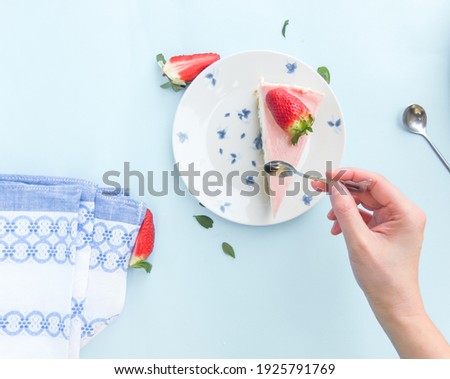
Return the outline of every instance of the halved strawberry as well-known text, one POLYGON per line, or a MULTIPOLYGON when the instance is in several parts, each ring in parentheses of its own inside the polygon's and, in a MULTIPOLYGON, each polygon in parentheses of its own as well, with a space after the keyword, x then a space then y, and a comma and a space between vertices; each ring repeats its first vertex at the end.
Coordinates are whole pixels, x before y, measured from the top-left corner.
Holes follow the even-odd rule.
POLYGON ((292 136, 291 142, 294 146, 301 136, 313 131, 312 126, 314 122, 314 118, 309 109, 301 100, 283 88, 274 88, 267 92, 265 100, 268 108, 278 125, 292 136))
POLYGON ((207 67, 216 61, 220 59, 220 55, 213 53, 201 53, 203 54, 183 55, 171 57, 167 62, 162 54, 158 54, 156 58, 158 63, 163 71, 163 75, 167 77, 170 81, 160 86, 163 88, 167 88, 171 87, 173 90, 178 91, 184 88, 191 82, 207 67))
POLYGON ((151 212, 147 209, 145 217, 139 231, 133 250, 129 263, 129 267, 134 268, 143 268, 148 273, 150 273, 152 266, 149 262, 145 261, 153 250, 154 244, 155 231, 153 221, 153 216, 151 212))

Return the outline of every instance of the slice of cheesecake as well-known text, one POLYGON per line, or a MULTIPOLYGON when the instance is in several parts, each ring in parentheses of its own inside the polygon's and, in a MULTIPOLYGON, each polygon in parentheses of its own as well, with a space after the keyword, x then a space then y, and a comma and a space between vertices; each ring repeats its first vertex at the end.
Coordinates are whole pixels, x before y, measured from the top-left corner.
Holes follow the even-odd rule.
MULTIPOLYGON (((264 157, 264 163, 276 160, 285 161, 297 168, 309 137, 308 133, 312 132, 315 119, 319 109, 319 105, 324 95, 316 91, 294 85, 267 83, 262 80, 258 91, 258 107, 264 157)), ((274 218, 276 217, 282 202, 286 195, 287 190, 292 181, 291 177, 280 178, 275 176, 267 176, 270 193, 270 200, 274 218)))

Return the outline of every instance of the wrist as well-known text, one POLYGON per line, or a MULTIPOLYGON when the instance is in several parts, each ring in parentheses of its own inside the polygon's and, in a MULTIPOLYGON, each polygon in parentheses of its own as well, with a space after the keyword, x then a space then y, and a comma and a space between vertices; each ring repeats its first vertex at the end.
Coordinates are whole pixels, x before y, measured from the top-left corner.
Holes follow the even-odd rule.
POLYGON ((401 358, 417 359, 430 358, 450 358, 450 346, 431 320, 423 307, 418 312, 408 313, 400 313, 392 312, 388 315, 381 315, 385 320, 379 319, 380 323, 396 349, 401 358))
POLYGON ((406 320, 419 320, 428 317, 423 304, 419 289, 418 288, 407 292, 402 295, 393 296, 388 298, 383 297, 373 298, 368 297, 369 303, 377 318, 382 325, 387 324, 400 324, 406 320))
POLYGON ((412 328, 418 325, 428 322, 429 317, 424 308, 422 304, 416 306, 413 310, 396 309, 387 311, 379 312, 374 312, 377 318, 382 326, 389 334, 389 330, 395 329, 399 330, 412 328))
POLYGON ((395 289, 385 289, 385 291, 366 292, 369 303, 373 310, 376 317, 393 344, 401 358, 450 358, 450 346, 429 317, 424 307, 418 285, 403 287, 396 286, 395 289))

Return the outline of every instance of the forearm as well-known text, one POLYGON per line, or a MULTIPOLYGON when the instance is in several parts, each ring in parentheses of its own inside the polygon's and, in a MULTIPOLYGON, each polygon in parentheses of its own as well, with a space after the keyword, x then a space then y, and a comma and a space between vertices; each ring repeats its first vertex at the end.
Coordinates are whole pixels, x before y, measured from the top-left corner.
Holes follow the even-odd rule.
POLYGON ((411 315, 385 314, 375 313, 381 325, 387 334, 401 358, 413 359, 430 358, 450 358, 450 346, 424 310, 415 315, 411 315))

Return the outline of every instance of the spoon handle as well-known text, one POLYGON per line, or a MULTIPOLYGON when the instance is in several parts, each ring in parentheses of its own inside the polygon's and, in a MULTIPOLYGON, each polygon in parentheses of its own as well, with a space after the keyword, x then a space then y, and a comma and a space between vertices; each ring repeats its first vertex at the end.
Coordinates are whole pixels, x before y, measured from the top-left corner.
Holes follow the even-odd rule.
MULTIPOLYGON (((339 180, 338 182, 344 185, 350 192, 361 193, 367 191, 372 183, 372 179, 366 179, 368 180, 357 181, 359 182, 348 180, 339 180)), ((304 174, 302 174, 298 172, 298 174, 307 178, 311 180, 319 181, 328 185, 332 185, 334 181, 323 177, 317 177, 304 174)))
POLYGON ((449 164, 444 157, 433 143, 428 137, 426 134, 422 134, 425 139, 426 139, 437 155, 442 162, 446 167, 449 172, 450 170, 450 166, 449 164))
POLYGON ((357 182, 349 180, 340 180, 339 182, 343 184, 350 192, 361 193, 367 191, 370 187, 372 183, 372 179, 369 179, 360 181, 357 182))

